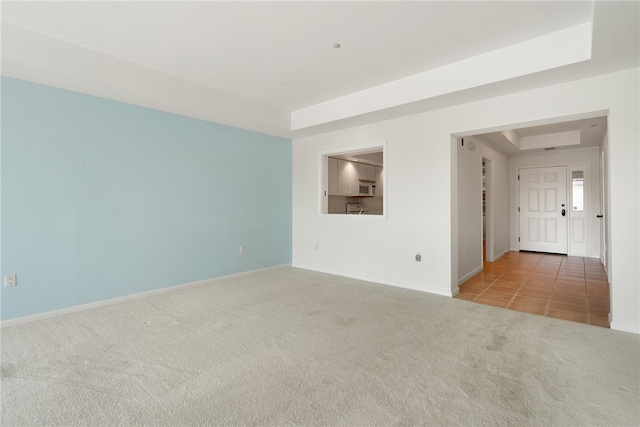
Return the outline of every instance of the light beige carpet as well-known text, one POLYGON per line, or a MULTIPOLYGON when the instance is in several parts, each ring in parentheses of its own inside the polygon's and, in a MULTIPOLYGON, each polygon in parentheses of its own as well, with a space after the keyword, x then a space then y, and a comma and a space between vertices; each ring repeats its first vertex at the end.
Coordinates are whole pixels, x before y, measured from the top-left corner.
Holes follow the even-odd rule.
POLYGON ((385 425, 640 425, 640 338, 636 335, 319 273, 283 267, 116 305, 2 329, 2 426, 33 425, 385 425))

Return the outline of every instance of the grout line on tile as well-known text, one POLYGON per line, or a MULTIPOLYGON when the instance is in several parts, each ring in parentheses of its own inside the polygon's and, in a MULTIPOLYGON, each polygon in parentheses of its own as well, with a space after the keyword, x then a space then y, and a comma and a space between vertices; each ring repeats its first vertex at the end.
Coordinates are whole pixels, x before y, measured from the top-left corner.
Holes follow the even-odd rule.
POLYGON ((549 294, 547 301, 547 305, 545 309, 545 315, 548 315, 550 308, 551 297, 552 297, 555 287, 556 282, 563 263, 565 258, 563 258, 558 266, 558 268, 552 284, 551 291, 549 294))
MULTIPOLYGON (((586 319, 589 325, 592 321, 591 312, 592 308, 589 302, 589 296, 586 273, 587 269, 587 263, 584 257, 571 257, 545 254, 537 256, 530 256, 534 254, 513 253, 510 257, 505 257, 495 263, 483 262, 483 268, 491 265, 497 267, 492 269, 491 273, 497 274, 496 278, 490 280, 486 288, 469 300, 477 302, 481 296, 486 296, 486 292, 500 280, 507 280, 516 284, 517 288, 513 289, 514 293, 506 302, 505 308, 511 308, 517 296, 536 298, 546 302, 543 315, 554 318, 561 318, 550 314, 552 299, 561 275, 571 269, 575 272, 576 267, 582 270, 581 278, 587 307, 586 319), (544 289, 543 293, 547 297, 541 297, 540 294, 534 296, 522 295, 521 291, 525 284, 543 263, 545 268, 539 270, 544 275, 539 279, 541 284, 547 284, 538 289, 544 289), (525 276, 504 278, 504 276, 515 269, 517 272, 516 276, 524 272, 525 276), (550 267, 555 268, 555 274, 549 274, 550 267), (551 276, 551 280, 545 280, 544 276, 551 276), (551 287, 547 288, 550 283, 551 287)), ((530 287, 534 290, 537 288, 535 284, 530 287)), ((561 308, 558 312, 566 313, 561 308)), ((575 304, 558 301, 571 305, 575 304)), ((505 294, 507 292, 497 291, 505 294)), ((606 286, 610 286, 607 281, 606 286)), ((602 302, 598 298, 598 303, 602 302)))
POLYGON ((591 319, 590 309, 589 305, 588 292, 588 288, 586 284, 587 277, 586 272, 586 264, 585 266, 583 262, 584 276, 584 285, 587 307, 587 323, 589 323, 590 325, 591 319))

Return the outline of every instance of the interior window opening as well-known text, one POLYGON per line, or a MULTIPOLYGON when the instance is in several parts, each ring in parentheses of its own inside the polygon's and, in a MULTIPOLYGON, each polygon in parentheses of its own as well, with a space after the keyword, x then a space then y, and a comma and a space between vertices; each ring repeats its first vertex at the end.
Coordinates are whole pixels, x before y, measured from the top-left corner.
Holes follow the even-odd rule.
POLYGON ((322 214, 339 215, 377 215, 381 216, 385 214, 384 191, 385 193, 384 146, 361 150, 328 154, 324 154, 324 186, 322 192, 323 201, 322 208, 322 214))

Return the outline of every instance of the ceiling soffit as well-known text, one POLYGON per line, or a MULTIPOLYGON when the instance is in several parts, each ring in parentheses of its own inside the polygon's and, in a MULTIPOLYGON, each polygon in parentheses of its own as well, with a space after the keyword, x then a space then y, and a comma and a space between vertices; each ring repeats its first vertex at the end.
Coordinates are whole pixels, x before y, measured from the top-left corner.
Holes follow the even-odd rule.
MULTIPOLYGON (((64 32, 53 35, 55 28, 48 28, 49 33, 6 21, 6 7, 3 3, 2 42, 2 74, 9 76, 183 115, 285 137, 323 132, 370 120, 379 120, 415 108, 423 109, 454 102, 469 102, 464 93, 479 95, 486 92, 481 88, 491 88, 495 97, 501 89, 511 92, 551 83, 549 70, 572 70, 572 74, 586 76, 609 72, 615 61, 592 60, 594 50, 612 52, 609 46, 617 41, 611 30, 615 24, 637 32, 637 19, 629 21, 630 11, 617 11, 610 5, 581 2, 582 8, 567 28, 554 22, 554 31, 526 39, 514 38, 517 42, 419 72, 342 95, 333 91, 334 98, 291 110, 282 107, 283 102, 275 97, 273 103, 258 102, 249 94, 212 86, 211 82, 172 73, 118 56, 117 50, 101 51, 64 39, 64 32), (594 44, 594 32, 600 34, 607 32, 608 36, 594 44), (593 21, 584 22, 585 3, 593 21), (583 64, 593 64, 593 71, 587 71, 583 64), (602 10, 602 20, 594 11, 602 10)), ((624 57, 634 57, 621 65, 628 68, 637 62, 637 53, 632 56, 633 46, 618 50, 624 57)), ((180 58, 169 57, 160 59, 179 64, 180 58)), ((284 80, 279 90, 290 90, 284 80)), ((144 28, 138 28, 138 33, 144 40, 144 28)), ((539 5, 539 2, 525 2, 521 5, 539 5)), ((385 16, 377 16, 381 26, 385 16)), ((291 91, 297 88, 293 77, 291 91)), ((308 94, 309 101, 318 98, 308 94)), ((418 69, 406 66, 405 71, 418 69)), ((466 7, 466 3, 458 3, 459 7, 466 7)), ((368 52, 373 58, 376 52, 368 52)), ((44 25, 51 21, 41 20, 44 25)))
POLYGON ((591 56, 591 23, 586 23, 451 64, 318 104, 292 112, 291 117, 292 130, 297 130, 414 102, 518 77, 589 60, 591 56))

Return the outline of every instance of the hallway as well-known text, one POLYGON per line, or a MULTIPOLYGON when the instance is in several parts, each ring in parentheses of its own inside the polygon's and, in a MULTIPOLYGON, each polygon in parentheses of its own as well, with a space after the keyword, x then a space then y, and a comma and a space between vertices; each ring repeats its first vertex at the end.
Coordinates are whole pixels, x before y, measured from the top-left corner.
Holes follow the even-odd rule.
POLYGON ((575 257, 560 255, 519 252, 509 252, 494 263, 484 263, 484 270, 475 275, 460 286, 460 292, 455 298, 536 314, 609 328, 608 316, 610 305, 609 285, 602 265, 599 259, 575 257))

